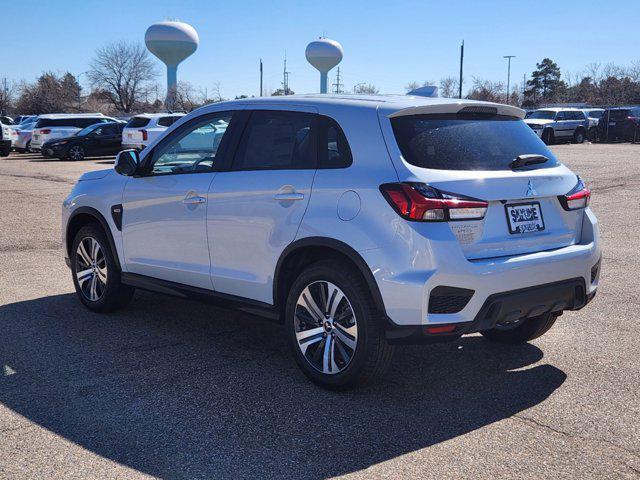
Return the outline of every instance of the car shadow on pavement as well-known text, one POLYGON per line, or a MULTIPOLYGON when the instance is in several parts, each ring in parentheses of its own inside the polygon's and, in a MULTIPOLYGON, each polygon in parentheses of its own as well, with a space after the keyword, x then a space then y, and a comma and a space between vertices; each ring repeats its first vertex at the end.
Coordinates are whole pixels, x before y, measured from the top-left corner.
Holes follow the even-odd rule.
POLYGON ((396 354, 393 367, 383 383, 346 393, 326 392, 307 381, 296 367, 287 350, 282 327, 251 316, 187 301, 138 291, 131 306, 115 314, 99 315, 88 312, 71 293, 0 306, 0 403, 31 421, 97 454, 147 474, 168 478, 284 477, 321 479, 361 470, 378 463, 442 442, 521 412, 545 400, 564 382, 566 375, 556 367, 539 362, 544 354, 533 344, 512 347, 496 346, 475 335, 449 344, 402 347, 396 354))

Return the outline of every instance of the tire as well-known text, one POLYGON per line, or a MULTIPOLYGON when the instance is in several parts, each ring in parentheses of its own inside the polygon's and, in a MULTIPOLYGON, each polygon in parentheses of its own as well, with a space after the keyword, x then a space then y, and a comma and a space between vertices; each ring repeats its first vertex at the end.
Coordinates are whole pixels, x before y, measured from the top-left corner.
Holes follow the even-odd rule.
POLYGON ((126 306, 132 299, 135 289, 121 283, 121 277, 107 238, 101 226, 93 223, 81 228, 75 236, 70 253, 72 275, 76 292, 82 303, 89 309, 95 312, 110 312, 126 306), (97 249, 93 249, 94 242, 97 243, 97 249), (83 250, 79 250, 82 242, 83 250))
POLYGON ((26 143, 25 148, 25 152, 28 153, 32 153, 31 148, 31 142, 30 140, 26 143))
POLYGON ((573 143, 580 144, 584 143, 586 135, 584 130, 581 128, 579 128, 575 130, 573 137, 573 143))
POLYGON ((596 127, 591 127, 588 131, 587 136, 589 141, 593 143, 595 143, 597 140, 597 136, 598 136, 596 127))
POLYGON ((291 350, 297 364, 306 376, 320 386, 334 390, 341 390, 375 381, 382 377, 390 365, 394 349, 385 339, 381 315, 374 309, 370 290, 359 273, 353 267, 337 261, 326 260, 316 263, 306 268, 293 283, 287 299, 285 311, 285 326, 291 350), (333 311, 328 315, 322 315, 327 311, 333 311))
POLYGON ((544 143, 548 145, 552 144, 554 140, 554 135, 552 129, 545 129, 543 132, 542 137, 541 137, 544 143))
POLYGON ((547 313, 542 315, 525 320, 522 324, 512 328, 498 328, 500 327, 480 332, 484 337, 492 341, 505 344, 515 344, 524 343, 539 337, 546 333, 554 324, 558 315, 550 313, 547 313))
POLYGON ((73 161, 80 161, 84 160, 85 156, 85 151, 83 147, 79 145, 72 145, 68 150, 67 154, 67 158, 68 158, 73 161))

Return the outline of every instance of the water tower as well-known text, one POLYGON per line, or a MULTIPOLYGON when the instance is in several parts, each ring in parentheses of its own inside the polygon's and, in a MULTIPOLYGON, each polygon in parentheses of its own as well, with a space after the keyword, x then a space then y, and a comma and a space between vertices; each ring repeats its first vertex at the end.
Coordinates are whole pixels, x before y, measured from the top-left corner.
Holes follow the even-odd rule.
POLYGON ((171 111, 174 107, 175 91, 177 84, 177 68, 180 63, 196 51, 199 43, 199 38, 195 29, 190 25, 182 22, 174 21, 165 21, 151 25, 147 30, 145 34, 145 42, 148 50, 165 64, 167 69, 167 95, 165 103, 165 107, 171 111))
POLYGON ((326 38, 321 38, 311 42, 306 48, 305 54, 308 61, 315 68, 320 71, 321 78, 320 87, 320 93, 327 93, 327 75, 330 70, 340 63, 343 57, 343 50, 341 45, 336 41, 326 38))

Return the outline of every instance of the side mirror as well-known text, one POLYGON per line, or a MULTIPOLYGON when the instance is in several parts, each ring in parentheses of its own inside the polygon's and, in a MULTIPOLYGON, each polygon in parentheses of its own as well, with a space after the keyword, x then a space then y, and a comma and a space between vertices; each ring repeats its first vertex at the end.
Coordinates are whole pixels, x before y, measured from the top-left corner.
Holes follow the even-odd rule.
POLYGON ((133 149, 125 150, 119 152, 116 157, 114 167, 115 170, 118 174, 126 176, 133 176, 138 170, 140 163, 140 159, 138 151, 133 149))

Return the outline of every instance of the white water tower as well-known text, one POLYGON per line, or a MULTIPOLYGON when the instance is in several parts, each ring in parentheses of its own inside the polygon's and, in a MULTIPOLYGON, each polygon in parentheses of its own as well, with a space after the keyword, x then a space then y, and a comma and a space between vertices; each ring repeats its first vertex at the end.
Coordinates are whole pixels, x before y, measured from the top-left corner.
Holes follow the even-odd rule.
POLYGON ((174 21, 165 21, 151 25, 147 30, 145 34, 145 42, 148 50, 165 64, 167 69, 167 95, 165 103, 165 107, 169 110, 174 110, 175 91, 177 86, 177 68, 180 63, 196 51, 199 43, 199 38, 195 29, 190 25, 182 22, 174 21))
POLYGON ((320 93, 327 93, 327 75, 330 70, 340 63, 343 57, 343 51, 342 47, 337 41, 326 38, 320 38, 308 44, 305 53, 307 61, 320 72, 321 79, 320 84, 320 93))

